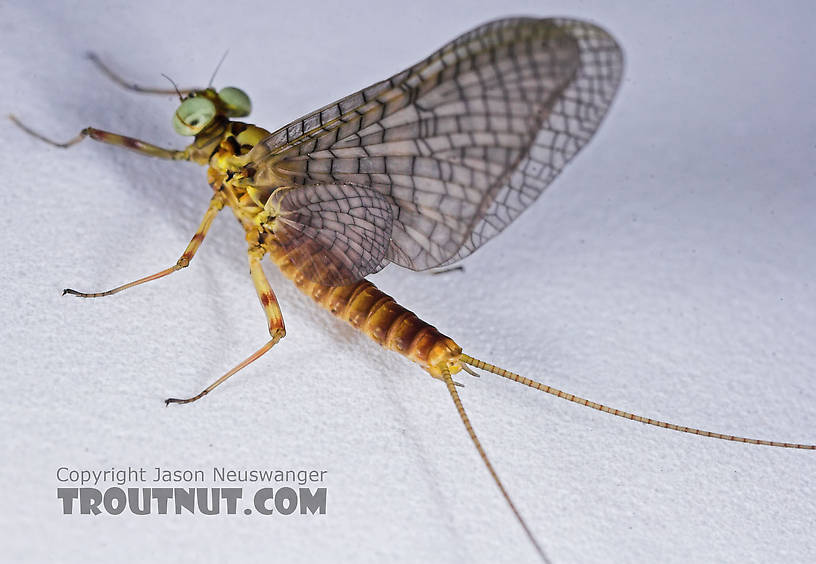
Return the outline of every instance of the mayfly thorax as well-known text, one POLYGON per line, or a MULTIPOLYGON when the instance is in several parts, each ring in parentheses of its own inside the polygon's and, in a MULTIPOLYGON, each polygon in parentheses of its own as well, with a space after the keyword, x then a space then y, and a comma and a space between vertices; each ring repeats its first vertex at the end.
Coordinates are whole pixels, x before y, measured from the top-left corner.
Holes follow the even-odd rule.
POLYGON ((605 406, 550 387, 465 354, 460 346, 364 279, 391 262, 416 271, 448 266, 467 256, 504 229, 537 198, 596 132, 618 89, 623 71, 623 53, 613 37, 593 24, 574 20, 517 18, 494 21, 463 34, 411 68, 342 99, 272 132, 239 120, 251 112, 250 98, 238 88, 173 90, 144 88, 126 83, 95 58, 96 64, 111 78, 132 91, 179 95, 181 102, 173 117, 173 129, 194 141, 184 150, 164 149, 136 139, 88 127, 68 143, 55 143, 14 120, 25 131, 53 145, 68 147, 87 137, 161 159, 192 161, 205 166, 213 194, 200 226, 176 264, 159 272, 102 293, 84 293, 69 289, 64 292, 82 297, 101 297, 165 276, 189 265, 219 211, 227 206, 245 229, 251 278, 265 313, 270 337, 263 346, 194 397, 166 399, 167 403, 193 403, 275 346, 285 335, 283 316, 260 262, 267 255, 297 287, 334 315, 352 325, 384 347, 404 355, 443 382, 470 437, 497 486, 543 560, 548 559, 500 481, 470 423, 451 375, 480 369, 582 405, 647 424, 724 440, 814 450, 816 446, 749 439, 666 423, 605 406))

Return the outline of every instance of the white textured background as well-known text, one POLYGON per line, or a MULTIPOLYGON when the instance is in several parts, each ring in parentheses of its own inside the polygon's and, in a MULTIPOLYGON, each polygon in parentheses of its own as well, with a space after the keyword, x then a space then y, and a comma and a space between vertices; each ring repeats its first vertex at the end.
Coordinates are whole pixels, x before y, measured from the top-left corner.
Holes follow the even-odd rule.
MULTIPOLYGON (((118 89, 82 57, 90 48, 135 82, 163 85, 162 71, 184 85, 205 83, 225 48, 231 51, 215 83, 239 85, 253 96, 256 123, 271 129, 414 63, 464 30, 502 15, 564 15, 591 19, 609 29, 626 49, 627 69, 621 93, 597 136, 532 209, 466 263, 466 274, 431 277, 389 268, 374 281, 456 340, 471 354, 589 398, 654 417, 713 430, 789 441, 816 442, 816 218, 816 43, 813 2, 629 3, 507 0, 500 3, 380 2, 329 8, 310 2, 214 2, 210 11, 196 2, 3 2, 0 6, 0 109, 59 139, 67 139, 88 124, 171 146, 183 146, 168 124, 177 103, 170 97, 141 96, 118 89)), ((219 217, 190 270, 97 302, 59 296, 63 286, 100 291, 171 265, 188 242, 210 198, 202 168, 160 161, 90 142, 61 152, 1 122, 2 172, 2 443, 0 542, 9 561, 343 562, 424 561, 455 562, 536 561, 534 553, 475 453, 441 383, 322 312, 270 266, 270 278, 282 304, 289 334, 272 352, 197 405, 164 409, 162 398, 194 393, 266 341, 264 318, 247 275, 242 230, 228 213, 219 217), (62 516, 56 496, 56 468, 128 467, 327 468, 329 503, 326 516, 62 516)), ((478 380, 464 376, 463 400, 500 474, 553 562, 804 562, 816 559, 816 454, 733 444, 658 430, 600 414, 487 375, 478 380)))

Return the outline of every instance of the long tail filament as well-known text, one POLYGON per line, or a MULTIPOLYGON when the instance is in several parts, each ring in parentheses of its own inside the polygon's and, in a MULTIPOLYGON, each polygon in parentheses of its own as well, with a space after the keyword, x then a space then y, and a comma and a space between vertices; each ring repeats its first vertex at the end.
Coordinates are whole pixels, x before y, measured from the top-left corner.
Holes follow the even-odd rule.
POLYGON ((645 417, 600 404, 562 391, 469 356, 462 353, 460 358, 461 362, 533 388, 572 402, 623 418, 671 430, 730 441, 775 447, 816 450, 816 445, 792 443, 754 439, 712 432, 665 422, 645 417))
POLYGON ((550 562, 545 553, 519 512, 510 497, 489 460, 483 447, 475 432, 465 411, 458 393, 455 384, 447 367, 443 365, 441 368, 444 381, 461 419, 469 435, 488 471, 497 485, 506 501, 531 542, 537 551, 543 562, 549 564, 550 562))

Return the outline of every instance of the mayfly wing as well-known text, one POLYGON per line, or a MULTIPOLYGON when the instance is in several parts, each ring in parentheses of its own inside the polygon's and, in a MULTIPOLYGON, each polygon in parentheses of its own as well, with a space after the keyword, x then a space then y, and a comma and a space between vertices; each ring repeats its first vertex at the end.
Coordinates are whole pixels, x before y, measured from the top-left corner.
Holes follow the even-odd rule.
POLYGON ((393 220, 391 206, 384 196, 368 187, 352 184, 315 184, 282 191, 280 198, 272 197, 276 215, 272 231, 292 262, 300 267, 301 272, 311 280, 327 286, 338 286, 347 284, 379 270, 386 264, 384 260, 389 246, 393 220))
MULTIPOLYGON (((517 18, 492 22, 464 34, 409 69, 314 112, 276 131, 254 148, 248 168, 254 184, 271 186, 349 183, 370 188, 383 195, 391 205, 393 218, 386 260, 417 271, 448 265, 466 256, 501 231, 541 194, 566 164, 594 134, 613 100, 624 68, 621 48, 606 31, 589 23, 570 20, 517 18)), ((372 260, 356 269, 361 276, 371 272, 372 260)), ((326 233, 320 244, 332 241, 333 234, 326 233)))

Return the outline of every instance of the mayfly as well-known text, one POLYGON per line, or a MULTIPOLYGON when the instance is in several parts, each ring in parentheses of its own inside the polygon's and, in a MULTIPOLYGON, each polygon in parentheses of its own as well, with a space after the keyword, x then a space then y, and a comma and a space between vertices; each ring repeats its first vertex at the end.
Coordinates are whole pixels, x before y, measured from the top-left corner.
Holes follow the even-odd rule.
POLYGON ((67 143, 55 143, 11 118, 27 132, 56 146, 68 148, 86 137, 163 159, 192 161, 208 167, 208 182, 214 192, 197 232, 174 266, 102 293, 83 293, 68 288, 65 293, 87 298, 110 295, 188 267, 219 211, 228 206, 246 231, 250 276, 266 316, 270 338, 261 348, 193 397, 166 399, 166 404, 195 402, 274 347, 286 335, 281 310, 260 264, 266 254, 306 295, 383 346, 404 355, 443 382, 473 444, 514 515, 544 561, 546 555, 506 491, 470 423, 451 375, 480 369, 587 407, 650 425, 731 441, 788 448, 816 449, 816 445, 793 444, 731 436, 654 420, 583 399, 469 356, 453 340, 400 305, 364 278, 391 263, 417 271, 446 267, 467 256, 503 230, 536 199, 594 134, 611 104, 622 78, 624 55, 612 35, 592 24, 575 20, 514 18, 491 22, 462 35, 406 70, 309 114, 274 132, 235 119, 250 114, 250 98, 239 88, 165 89, 130 85, 95 58, 103 72, 125 87, 142 93, 177 94, 182 101, 172 118, 174 130, 194 140, 183 150, 166 149, 133 138, 89 127, 67 143))

